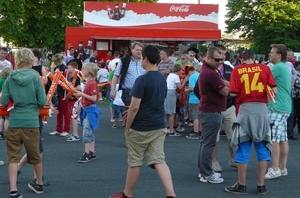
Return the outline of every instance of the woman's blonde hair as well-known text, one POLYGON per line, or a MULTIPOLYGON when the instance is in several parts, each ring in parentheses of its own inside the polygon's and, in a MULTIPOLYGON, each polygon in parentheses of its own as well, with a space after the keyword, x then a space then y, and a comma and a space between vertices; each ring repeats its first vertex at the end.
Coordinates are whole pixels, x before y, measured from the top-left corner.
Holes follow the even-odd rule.
POLYGON ((36 58, 31 50, 27 48, 21 48, 16 52, 14 57, 15 59, 15 64, 17 69, 26 68, 31 68, 36 58))
POLYGON ((61 62, 65 59, 64 58, 63 54, 59 53, 55 54, 52 58, 52 61, 55 62, 61 62))
POLYGON ((3 69, 2 70, 0 73, 0 78, 6 79, 10 74, 12 71, 13 70, 9 67, 6 67, 3 69))
POLYGON ((91 76, 91 77, 95 78, 97 75, 98 70, 98 66, 94 63, 84 63, 82 69, 84 69, 88 71, 88 72, 91 76))

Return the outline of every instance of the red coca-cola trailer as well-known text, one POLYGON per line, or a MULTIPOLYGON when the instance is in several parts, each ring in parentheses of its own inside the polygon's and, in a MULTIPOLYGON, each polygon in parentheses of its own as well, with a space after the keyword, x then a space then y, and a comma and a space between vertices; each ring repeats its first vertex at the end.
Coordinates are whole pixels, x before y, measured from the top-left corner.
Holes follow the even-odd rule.
POLYGON ((184 41, 216 41, 221 39, 221 30, 218 29, 218 5, 208 4, 171 4, 149 3, 129 3, 99 2, 84 2, 84 18, 82 27, 66 27, 66 41, 65 45, 66 49, 72 46, 84 52, 84 47, 86 53, 90 53, 90 50, 98 50, 98 61, 107 56, 107 50, 118 50, 122 54, 128 54, 130 41, 141 41, 165 46, 168 48, 172 48, 176 49, 179 44, 184 41))

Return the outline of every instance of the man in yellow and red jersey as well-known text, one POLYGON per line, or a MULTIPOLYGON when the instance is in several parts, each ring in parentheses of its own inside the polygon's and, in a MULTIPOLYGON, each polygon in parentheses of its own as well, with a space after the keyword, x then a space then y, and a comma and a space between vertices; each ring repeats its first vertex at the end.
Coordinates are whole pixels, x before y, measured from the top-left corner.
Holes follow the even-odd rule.
POLYGON ((252 142, 253 142, 257 153, 258 163, 258 171, 257 194, 266 194, 267 190, 264 184, 265 174, 267 167, 267 162, 271 159, 270 155, 271 147, 271 134, 270 123, 268 115, 268 109, 267 105, 268 101, 267 86, 270 86, 275 94, 277 93, 276 83, 269 67, 265 65, 254 63, 254 57, 251 51, 247 50, 240 54, 241 65, 234 68, 231 74, 230 85, 230 92, 231 96, 236 96, 237 112, 237 118, 234 124, 234 133, 232 139, 231 146, 235 153, 235 162, 238 163, 238 182, 231 186, 225 188, 225 191, 236 194, 247 194, 246 185, 246 177, 247 165, 249 160, 252 142))

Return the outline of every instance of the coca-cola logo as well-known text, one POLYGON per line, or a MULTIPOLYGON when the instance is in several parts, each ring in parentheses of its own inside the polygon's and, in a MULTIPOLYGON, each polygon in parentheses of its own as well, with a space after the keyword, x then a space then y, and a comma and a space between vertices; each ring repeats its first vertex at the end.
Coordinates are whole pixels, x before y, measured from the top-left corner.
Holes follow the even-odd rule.
POLYGON ((170 12, 188 12, 189 11, 189 7, 191 6, 186 5, 178 6, 172 5, 170 8, 170 12))

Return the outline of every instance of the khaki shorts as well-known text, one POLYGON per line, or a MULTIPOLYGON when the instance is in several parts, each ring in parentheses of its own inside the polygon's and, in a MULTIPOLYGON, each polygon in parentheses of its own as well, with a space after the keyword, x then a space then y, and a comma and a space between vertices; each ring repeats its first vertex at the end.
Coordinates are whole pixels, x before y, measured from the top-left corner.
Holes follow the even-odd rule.
POLYGON ((20 161, 21 154, 22 148, 22 144, 23 142, 27 153, 27 160, 29 164, 39 164, 41 161, 39 149, 40 137, 39 128, 8 128, 5 134, 6 143, 7 149, 8 163, 19 163, 20 161))
POLYGON ((165 138, 167 131, 166 127, 162 129, 145 132, 141 132, 130 129, 129 133, 126 137, 126 141, 128 148, 128 163, 129 167, 133 167, 140 166, 143 164, 145 153, 147 153, 147 161, 148 159, 147 165, 151 167, 152 168, 154 168, 154 164, 165 164, 164 143, 165 138))
POLYGON ((231 140, 232 138, 233 132, 232 127, 234 122, 236 121, 235 106, 232 105, 232 106, 225 111, 223 112, 221 112, 222 118, 222 122, 224 126, 224 130, 226 134, 228 140, 231 140))
POLYGON ((189 115, 188 113, 189 119, 190 121, 194 121, 194 120, 198 119, 198 105, 196 104, 188 104, 188 111, 189 115))

